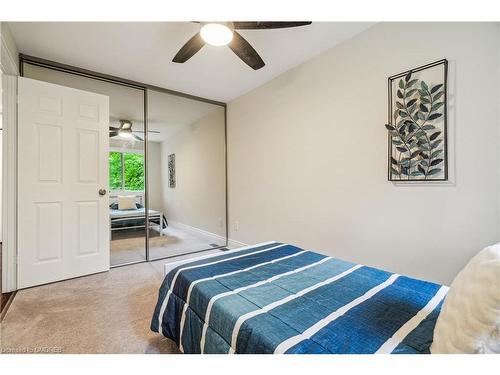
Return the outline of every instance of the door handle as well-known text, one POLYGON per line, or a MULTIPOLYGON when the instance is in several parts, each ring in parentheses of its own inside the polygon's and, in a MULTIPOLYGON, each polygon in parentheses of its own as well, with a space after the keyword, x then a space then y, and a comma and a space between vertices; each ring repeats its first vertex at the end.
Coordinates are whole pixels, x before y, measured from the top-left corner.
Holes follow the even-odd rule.
POLYGON ((102 196, 106 195, 106 189, 99 189, 99 195, 102 196))

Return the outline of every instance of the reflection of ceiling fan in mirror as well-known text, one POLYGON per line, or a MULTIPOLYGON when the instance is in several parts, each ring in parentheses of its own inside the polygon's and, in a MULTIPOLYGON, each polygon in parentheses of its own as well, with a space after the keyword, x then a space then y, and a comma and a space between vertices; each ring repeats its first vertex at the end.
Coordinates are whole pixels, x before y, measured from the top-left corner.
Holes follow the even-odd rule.
MULTIPOLYGON (((134 138, 134 139, 139 141, 144 142, 144 139, 133 133, 144 133, 143 131, 133 130, 132 127, 132 121, 128 120, 119 120, 119 127, 115 127, 111 126, 109 128, 109 134, 110 138, 118 136, 124 139, 130 139, 134 138)), ((161 132, 149 130, 148 133, 159 133, 161 132)))

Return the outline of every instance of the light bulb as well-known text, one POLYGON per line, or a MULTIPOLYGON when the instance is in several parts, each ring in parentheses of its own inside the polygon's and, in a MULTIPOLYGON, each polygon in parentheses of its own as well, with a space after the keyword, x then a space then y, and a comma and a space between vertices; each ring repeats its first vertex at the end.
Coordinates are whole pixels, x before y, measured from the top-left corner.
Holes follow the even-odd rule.
POLYGON ((123 138, 132 138, 132 133, 128 131, 119 131, 119 136, 123 138))
POLYGON ((205 42, 211 45, 217 46, 221 46, 226 45, 231 42, 233 37, 233 33, 231 29, 225 25, 220 23, 209 23, 204 25, 203 25, 200 31, 200 35, 205 42))

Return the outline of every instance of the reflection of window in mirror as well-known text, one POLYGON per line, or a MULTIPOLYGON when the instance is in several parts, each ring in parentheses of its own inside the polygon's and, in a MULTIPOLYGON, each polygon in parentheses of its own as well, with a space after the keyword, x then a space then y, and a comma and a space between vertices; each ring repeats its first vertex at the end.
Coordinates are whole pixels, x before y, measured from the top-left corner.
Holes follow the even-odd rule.
POLYGON ((109 184, 111 190, 142 191, 144 191, 144 155, 140 153, 128 152, 121 152, 113 151, 109 153, 109 184))

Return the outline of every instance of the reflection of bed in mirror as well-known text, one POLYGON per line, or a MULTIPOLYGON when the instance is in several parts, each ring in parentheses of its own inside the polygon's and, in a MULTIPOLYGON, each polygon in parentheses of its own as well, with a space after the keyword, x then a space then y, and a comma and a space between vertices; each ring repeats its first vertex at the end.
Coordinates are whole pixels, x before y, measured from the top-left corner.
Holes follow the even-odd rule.
POLYGON ((128 231, 138 229, 146 228, 146 226, 150 229, 156 230, 160 236, 163 236, 163 232, 168 224, 163 212, 152 209, 148 210, 149 215, 148 225, 146 225, 146 209, 143 204, 143 196, 139 194, 135 196, 135 208, 127 209, 119 209, 118 200, 118 196, 110 196, 110 239, 113 240, 113 232, 120 231, 128 231))

